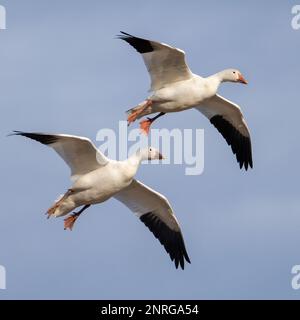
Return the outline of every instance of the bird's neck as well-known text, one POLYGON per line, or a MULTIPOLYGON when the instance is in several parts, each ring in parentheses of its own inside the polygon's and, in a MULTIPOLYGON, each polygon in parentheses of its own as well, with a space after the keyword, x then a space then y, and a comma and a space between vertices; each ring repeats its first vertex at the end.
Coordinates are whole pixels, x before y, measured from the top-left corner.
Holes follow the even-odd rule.
POLYGON ((138 151, 132 155, 126 160, 125 159, 126 165, 127 165, 129 170, 132 175, 132 177, 134 177, 143 159, 141 153, 138 151))
POLYGON ((215 92, 213 93, 216 93, 220 85, 223 81, 223 77, 222 72, 219 72, 206 78, 211 90, 215 92))

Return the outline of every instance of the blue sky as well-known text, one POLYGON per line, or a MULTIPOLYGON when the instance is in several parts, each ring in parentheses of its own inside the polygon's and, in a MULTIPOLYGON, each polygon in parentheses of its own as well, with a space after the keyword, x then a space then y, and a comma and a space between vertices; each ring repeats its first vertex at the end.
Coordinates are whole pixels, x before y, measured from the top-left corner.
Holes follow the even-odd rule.
POLYGON ((227 299, 300 298, 300 292, 291 288, 291 267, 300 263, 299 165, 300 160, 299 137, 300 32, 291 28, 291 11, 294 1, 188 1, 184 2, 164 1, 108 1, 29 1, 1 0, 7 11, 7 31, 0 30, 0 52, 1 164, 0 263, 7 269, 7 290, 0 290, 0 299, 227 299), (69 187, 69 170, 55 153, 39 144, 17 137, 5 137, 13 130, 59 132, 86 136, 94 140, 100 128, 118 129, 118 121, 125 118, 124 111, 146 97, 149 83, 143 62, 134 50, 114 37, 120 30, 168 43, 185 50, 190 67, 196 73, 206 76, 229 67, 239 68, 250 82, 248 86, 224 84, 219 92, 241 105, 252 134, 254 169, 247 172, 241 171, 224 140, 202 115, 192 110, 163 117, 154 126, 162 128, 203 128, 205 132, 205 168, 202 176, 185 176, 183 167, 178 165, 142 166, 137 178, 169 197, 181 225, 192 264, 183 271, 176 270, 157 240, 126 207, 114 200, 92 207, 77 223, 73 232, 64 232, 62 219, 46 220, 43 214, 56 198, 69 187))

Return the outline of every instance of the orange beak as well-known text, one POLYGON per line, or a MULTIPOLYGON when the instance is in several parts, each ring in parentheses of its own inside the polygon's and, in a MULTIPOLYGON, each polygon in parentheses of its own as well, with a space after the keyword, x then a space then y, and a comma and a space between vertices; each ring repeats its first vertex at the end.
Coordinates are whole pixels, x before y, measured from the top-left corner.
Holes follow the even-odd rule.
POLYGON ((244 84, 248 84, 247 80, 245 80, 245 78, 241 75, 243 74, 239 74, 238 81, 239 82, 244 84))

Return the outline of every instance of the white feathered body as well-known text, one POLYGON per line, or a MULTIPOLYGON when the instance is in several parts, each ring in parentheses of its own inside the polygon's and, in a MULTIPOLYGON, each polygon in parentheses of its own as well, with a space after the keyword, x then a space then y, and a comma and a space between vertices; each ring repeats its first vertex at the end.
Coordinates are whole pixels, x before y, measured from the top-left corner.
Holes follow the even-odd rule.
POLYGON ((139 116, 141 117, 151 113, 162 112, 166 113, 183 111, 194 107, 200 104, 207 99, 210 98, 216 94, 219 83, 218 81, 212 81, 212 79, 207 78, 203 78, 197 75, 193 75, 191 79, 175 82, 153 92, 153 93, 149 98, 152 102, 152 106, 139 116))
POLYGON ((59 217, 67 214, 71 211, 78 207, 90 204, 98 204, 104 202, 129 185, 132 181, 137 169, 137 166, 130 164, 128 160, 124 161, 115 161, 111 160, 107 165, 79 177, 71 187, 72 192, 60 205, 55 211, 54 216, 59 217))

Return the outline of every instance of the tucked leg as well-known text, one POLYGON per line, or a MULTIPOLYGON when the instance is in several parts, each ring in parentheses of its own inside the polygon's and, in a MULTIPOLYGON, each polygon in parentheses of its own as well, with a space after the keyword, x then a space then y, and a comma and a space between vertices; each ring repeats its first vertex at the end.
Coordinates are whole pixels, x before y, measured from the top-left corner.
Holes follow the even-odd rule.
POLYGON ((62 204, 65 199, 66 201, 66 198, 74 192, 72 191, 74 190, 70 189, 57 201, 56 201, 54 205, 50 208, 48 210, 46 214, 48 214, 48 219, 53 215, 58 207, 62 204))
POLYGON ((140 122, 140 128, 141 132, 145 134, 146 135, 150 134, 149 133, 151 124, 157 119, 162 116, 166 114, 163 112, 160 113, 156 116, 152 118, 150 118, 148 117, 147 119, 140 122))
POLYGON ((80 211, 76 212, 75 212, 71 215, 65 219, 64 220, 64 229, 70 229, 72 231, 74 224, 78 218, 84 211, 90 207, 90 205, 85 205, 80 211))
POLYGON ((127 118, 128 126, 138 118, 146 109, 152 105, 152 100, 148 99, 146 101, 134 108, 129 111, 129 114, 127 118))

